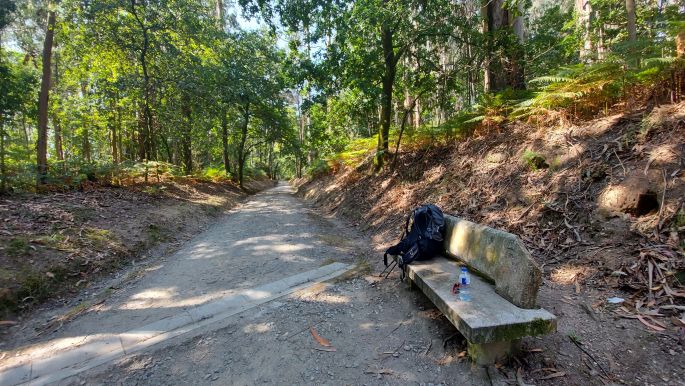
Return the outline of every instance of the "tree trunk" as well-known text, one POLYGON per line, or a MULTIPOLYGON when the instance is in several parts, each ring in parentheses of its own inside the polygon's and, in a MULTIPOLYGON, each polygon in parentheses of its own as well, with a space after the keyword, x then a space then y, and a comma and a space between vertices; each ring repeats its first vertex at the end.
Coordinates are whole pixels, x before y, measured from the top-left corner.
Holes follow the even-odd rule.
POLYGON ((182 110, 185 117, 187 126, 182 135, 182 143, 183 161, 185 174, 188 175, 192 174, 193 169, 192 160, 192 153, 191 149, 192 141, 192 110, 189 104, 189 96, 184 96, 185 101, 182 110))
POLYGON ((247 102, 244 108, 244 112, 243 117, 244 121, 241 130, 241 135, 238 152, 238 171, 239 183, 240 187, 243 187, 244 175, 244 165, 246 158, 245 150, 245 146, 247 139, 248 134, 249 116, 249 112, 250 104, 251 103, 247 102))
POLYGON ((42 78, 38 104, 38 128, 37 151, 37 161, 38 183, 45 183, 47 175, 47 142, 48 120, 48 108, 50 85, 52 51, 56 16, 54 10, 49 10, 48 16, 47 26, 43 49, 42 60, 42 78))
POLYGON ((682 28, 678 33, 676 36, 676 53, 678 58, 683 58, 685 55, 685 28, 682 28))
POLYGON ((5 159, 5 138, 4 121, 4 117, 0 115, 0 194, 6 193, 7 189, 7 185, 6 181, 7 177, 7 173, 5 159))
POLYGON ((397 60, 393 45, 393 33, 388 26, 384 24, 382 28, 382 34, 381 38, 382 42, 384 58, 384 73, 382 81, 381 108, 380 118, 381 122, 376 160, 378 169, 382 168, 388 152, 389 134, 392 115, 392 97, 396 73, 396 66, 397 60))
POLYGON ((225 30, 225 23, 224 8, 223 1, 221 0, 216 0, 216 7, 215 12, 216 12, 215 16, 217 19, 218 24, 219 28, 223 31, 225 30))
POLYGON ((230 174, 230 162, 229 158, 228 135, 228 127, 227 110, 224 108, 221 113, 221 130, 222 136, 223 156, 223 160, 225 171, 227 178, 230 174))
POLYGON ((62 136, 61 123, 60 119, 56 114, 53 118, 55 148, 57 159, 64 162, 63 140, 62 136))
POLYGON ((630 42, 635 42, 637 37, 636 24, 636 9, 635 0, 626 0, 627 27, 628 36, 630 42))
POLYGON ((605 29, 604 25, 600 25, 598 32, 597 53, 597 59, 600 61, 604 60, 606 57, 607 48, 605 44, 605 29))
POLYGON ((146 123, 145 118, 145 114, 143 110, 137 114, 138 128, 136 138, 137 149, 138 155, 138 160, 142 162, 142 161, 146 161, 146 149, 145 145, 146 141, 145 128, 146 123))
POLYGON ((92 158, 90 142, 89 133, 89 129, 86 127, 84 127, 82 138, 82 149, 84 157, 84 158, 87 162, 91 162, 92 158))
POLYGON ((143 37, 143 40, 139 56, 141 67, 143 74, 143 115, 144 123, 140 135, 142 146, 140 157, 141 161, 151 158, 152 154, 151 131, 152 133, 152 114, 150 104, 150 78, 148 70, 147 55, 149 48, 148 26, 146 26, 144 20, 140 18, 137 12, 135 0, 131 0, 131 11, 138 24, 143 37))
POLYGON ((588 62, 592 61, 593 48, 590 31, 591 24, 592 8, 589 0, 575 0, 574 8, 577 19, 577 26, 581 33, 583 43, 580 49, 579 54, 581 61, 588 62))
POLYGON ((512 20, 510 12, 505 7, 505 0, 488 0, 483 11, 485 19, 483 28, 487 39, 487 63, 484 73, 485 92, 496 92, 501 91, 509 87, 515 89, 525 89, 523 66, 523 51, 520 39, 523 39, 523 21, 512 20), (505 38, 506 34, 500 32, 515 34, 516 40, 505 38))
POLYGON ((118 155, 117 140, 117 133, 116 110, 116 102, 113 98, 110 101, 110 110, 113 115, 109 117, 108 123, 109 128, 110 126, 111 147, 111 151, 112 161, 115 165, 119 163, 118 155))
MULTIPOLYGON (((58 112, 55 112, 52 118, 53 122, 54 130, 54 134, 55 150, 56 156, 59 161, 64 161, 63 143, 62 136, 61 124, 59 114, 58 112)), ((55 53, 54 70, 53 77, 54 81, 52 85, 53 90, 59 83, 59 67, 58 65, 59 61, 59 57, 57 53, 55 53)), ((63 171, 67 165, 62 164, 63 171)))

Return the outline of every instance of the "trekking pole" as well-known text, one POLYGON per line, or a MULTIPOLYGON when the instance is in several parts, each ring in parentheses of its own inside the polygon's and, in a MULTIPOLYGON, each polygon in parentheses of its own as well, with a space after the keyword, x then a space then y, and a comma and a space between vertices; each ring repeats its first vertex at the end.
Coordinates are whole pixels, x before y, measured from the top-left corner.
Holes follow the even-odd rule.
POLYGON ((386 267, 379 275, 379 277, 382 277, 385 272, 388 271, 387 275, 385 275, 385 278, 387 278, 392 271, 396 267, 397 263, 395 260, 388 265, 386 267), (390 269, 389 271, 387 270, 390 269))

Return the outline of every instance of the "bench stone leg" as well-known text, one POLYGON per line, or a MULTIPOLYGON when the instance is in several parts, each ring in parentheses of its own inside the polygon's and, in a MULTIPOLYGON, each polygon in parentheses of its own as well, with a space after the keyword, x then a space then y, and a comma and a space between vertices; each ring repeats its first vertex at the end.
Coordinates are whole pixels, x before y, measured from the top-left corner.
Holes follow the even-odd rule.
POLYGON ((516 340, 512 341, 496 342, 482 344, 475 344, 468 341, 468 353, 473 362, 479 365, 492 365, 499 361, 501 361, 514 354, 520 349, 520 340, 516 340))

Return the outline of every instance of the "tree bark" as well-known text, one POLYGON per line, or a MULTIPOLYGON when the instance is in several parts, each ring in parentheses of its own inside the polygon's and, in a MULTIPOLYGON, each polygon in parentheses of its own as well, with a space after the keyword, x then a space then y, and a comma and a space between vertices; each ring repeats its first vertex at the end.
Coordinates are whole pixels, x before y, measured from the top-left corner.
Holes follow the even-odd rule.
POLYGON ((249 110, 250 106, 249 100, 245 105, 243 115, 243 125, 241 129, 241 136, 239 145, 238 158, 238 171, 239 183, 240 187, 243 187, 244 175, 244 165, 246 158, 245 149, 245 145, 247 140, 248 132, 249 118, 250 114, 249 110))
POLYGON ((192 110, 189 103, 189 96, 184 96, 185 101, 184 102, 182 110, 185 117, 187 126, 183 133, 182 140, 183 161, 185 174, 188 175, 192 174, 193 169, 192 160, 192 152, 191 148, 192 144, 192 110))
POLYGON ((62 135, 61 122, 59 117, 56 114, 53 118, 54 132, 55 149, 56 155, 58 160, 64 161, 63 140, 62 135))
POLYGON ((386 23, 382 27, 381 39, 383 48, 384 62, 384 72, 382 80, 381 109, 380 118, 381 122, 376 161, 378 170, 382 167, 388 155, 389 134, 392 116, 392 104, 393 90, 396 74, 397 56, 394 50, 393 43, 393 32, 386 23))
POLYGON ((228 136, 228 127, 227 110, 224 108, 221 113, 221 130, 222 136, 223 156, 223 160, 226 176, 230 176, 230 161, 229 157, 228 136))
POLYGON ((5 159, 5 138, 4 121, 4 117, 0 115, 0 194, 7 192, 7 183, 6 185, 7 173, 5 159))
POLYGON ((38 174, 37 179, 39 184, 45 183, 47 175, 47 148, 48 114, 48 107, 50 86, 52 49, 53 45, 56 16, 54 10, 49 10, 48 15, 47 26, 43 49, 42 60, 42 78, 38 104, 38 128, 37 151, 37 169, 38 174))
MULTIPOLYGON (((63 143, 61 125, 59 114, 58 112, 54 112, 52 119, 54 128, 54 134, 55 150, 56 156, 59 161, 64 161, 63 143)), ((59 55, 55 53, 53 81, 52 86, 53 90, 59 83, 59 55)), ((61 165, 65 170, 66 165, 61 165)))
POLYGON ((111 151, 112 161, 115 165, 119 163, 118 155, 117 140, 117 135, 116 102, 113 98, 110 102, 110 110, 113 115, 112 115, 108 121, 108 124, 110 128, 111 146, 111 151))
POLYGON ((91 162, 92 160, 91 147, 90 145, 89 130, 86 125, 83 130, 82 141, 82 149, 84 157, 84 158, 87 162, 91 162))
POLYGON ((216 0, 216 7, 215 12, 216 12, 215 16, 217 19, 218 24, 219 28, 223 31, 225 30, 225 23, 224 8, 223 1, 221 0, 216 0))
POLYGON ((626 0, 627 27, 628 36, 630 42, 635 42, 637 37, 636 24, 636 9, 635 0, 626 0))
POLYGON ((582 39, 583 43, 580 49, 579 54, 581 61, 588 62, 592 61, 593 48, 590 31, 591 24, 592 8, 589 0, 575 0, 574 7, 577 19, 577 25, 581 32, 582 39))
POLYGON ((144 125, 140 134, 140 139, 143 145, 142 152, 140 155, 140 160, 150 159, 152 155, 152 145, 151 141, 152 123, 152 116, 150 104, 150 78, 148 70, 147 55, 149 48, 149 39, 148 32, 149 28, 138 14, 136 7, 136 0, 131 0, 131 11, 138 24, 142 34, 143 38, 139 57, 143 74, 143 111, 144 125))
POLYGON ((685 56, 685 28, 684 28, 680 30, 676 36, 676 54, 678 58, 681 58, 685 56))
POLYGON ((525 89, 524 77, 523 52, 521 41, 524 37, 523 26, 523 21, 512 18, 510 11, 505 8, 505 0, 488 0, 482 11, 485 19, 483 28, 487 39, 487 63, 484 73, 484 82, 485 92, 498 92, 507 88, 520 89, 525 89), (506 38, 511 35, 517 39, 506 38))

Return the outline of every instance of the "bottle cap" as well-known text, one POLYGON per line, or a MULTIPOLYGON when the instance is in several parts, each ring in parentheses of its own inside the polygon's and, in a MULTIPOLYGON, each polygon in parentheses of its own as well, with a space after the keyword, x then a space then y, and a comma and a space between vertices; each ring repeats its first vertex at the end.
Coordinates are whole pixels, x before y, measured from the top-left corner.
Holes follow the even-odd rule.
POLYGON ((462 266, 461 269, 462 272, 467 272, 467 268, 464 266, 462 266))

